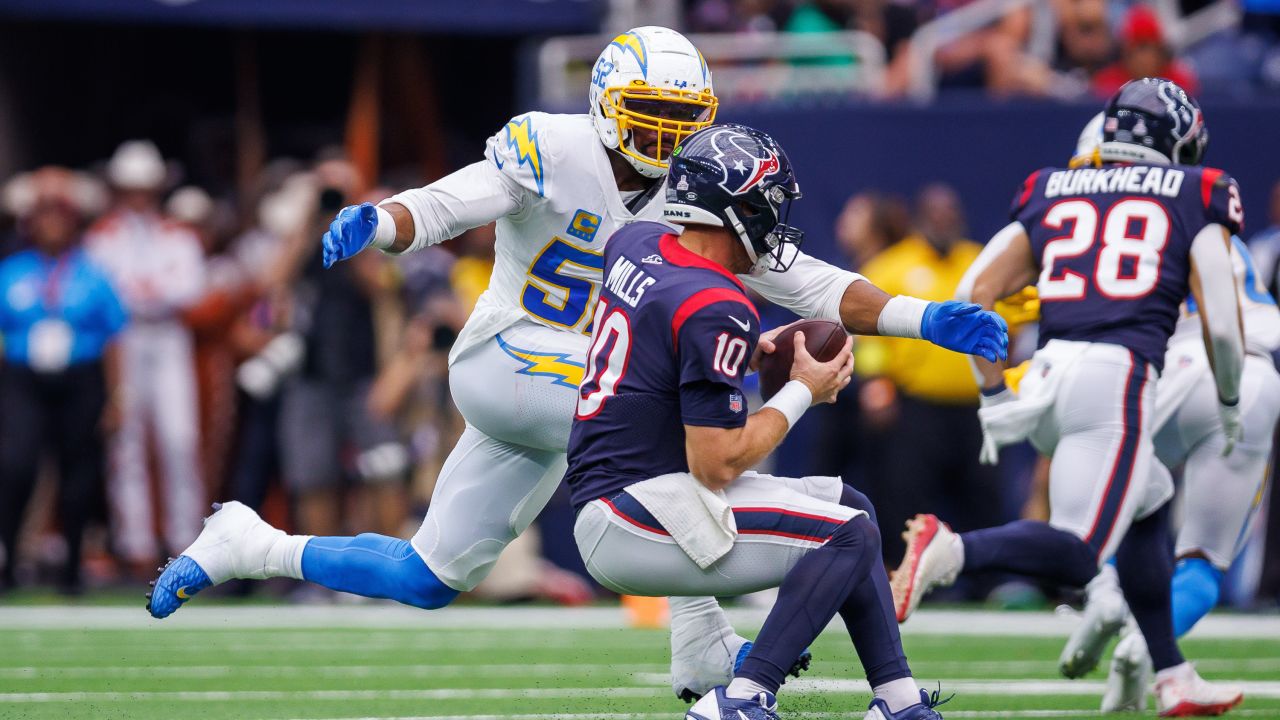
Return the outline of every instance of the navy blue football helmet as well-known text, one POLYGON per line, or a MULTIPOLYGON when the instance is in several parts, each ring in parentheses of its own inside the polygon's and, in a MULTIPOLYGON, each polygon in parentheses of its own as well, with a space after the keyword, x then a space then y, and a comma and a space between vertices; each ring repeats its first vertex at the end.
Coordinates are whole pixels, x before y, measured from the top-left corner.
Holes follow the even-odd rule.
POLYGON ((1198 102, 1176 83, 1162 78, 1144 78, 1128 82, 1109 100, 1104 111, 1103 140, 1099 150, 1103 162, 1147 162, 1198 165, 1202 162, 1208 142, 1208 132, 1198 102))
POLYGON ((787 224, 792 201, 801 197, 790 162, 780 146, 767 134, 749 127, 733 124, 717 124, 696 132, 679 145, 673 153, 668 172, 664 218, 672 223, 713 225, 731 229, 741 241, 753 263, 752 274, 758 275, 768 270, 781 272, 789 268, 803 239, 803 232, 787 224))

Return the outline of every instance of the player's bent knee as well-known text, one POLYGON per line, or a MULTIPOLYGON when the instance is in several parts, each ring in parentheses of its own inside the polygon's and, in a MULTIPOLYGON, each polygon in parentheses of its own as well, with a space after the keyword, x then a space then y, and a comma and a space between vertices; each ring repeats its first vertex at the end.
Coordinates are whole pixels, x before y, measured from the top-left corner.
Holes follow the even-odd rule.
POLYGON ((423 609, 439 609, 451 604, 460 593, 442 582, 416 553, 404 561, 405 568, 400 578, 401 597, 395 599, 406 604, 423 609))
POLYGON ((863 552, 879 552, 881 540, 879 531, 875 524, 865 515, 860 514, 839 526, 828 539, 827 546, 863 552))

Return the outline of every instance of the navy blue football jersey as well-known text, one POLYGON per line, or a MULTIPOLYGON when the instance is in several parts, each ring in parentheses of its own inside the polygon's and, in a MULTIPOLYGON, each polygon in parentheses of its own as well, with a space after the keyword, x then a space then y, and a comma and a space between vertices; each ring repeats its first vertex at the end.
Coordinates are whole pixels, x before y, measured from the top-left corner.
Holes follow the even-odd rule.
POLYGON ((684 426, 742 427, 749 413, 742 382, 759 336, 759 317, 740 280, 723 268, 682 247, 669 226, 653 222, 635 222, 615 232, 605 249, 605 275, 594 319, 593 334, 569 443, 567 480, 575 509, 600 497, 611 496, 631 484, 668 473, 688 471, 684 426))
POLYGON ((1013 200, 1012 217, 1026 229, 1040 272, 1037 284, 1041 305, 1040 343, 1055 339, 1112 343, 1126 347, 1138 357, 1161 370, 1166 345, 1179 315, 1179 305, 1189 294, 1190 248, 1194 238, 1207 224, 1216 223, 1237 234, 1243 225, 1243 210, 1236 181, 1214 168, 1134 164, 1075 169, 1045 168, 1029 175, 1013 200))

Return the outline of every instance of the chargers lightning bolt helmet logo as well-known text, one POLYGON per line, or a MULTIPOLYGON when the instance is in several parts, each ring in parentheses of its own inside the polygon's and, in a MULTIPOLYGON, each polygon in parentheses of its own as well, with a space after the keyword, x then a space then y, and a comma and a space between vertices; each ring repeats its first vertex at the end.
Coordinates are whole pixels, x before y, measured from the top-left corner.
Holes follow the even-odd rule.
POLYGON ((730 229, 739 238, 753 264, 752 275, 769 271, 786 271, 794 260, 803 236, 803 231, 788 225, 791 203, 801 196, 791 165, 785 153, 771 136, 743 125, 726 124, 712 126, 696 133, 674 151, 669 172, 664 218, 674 223, 715 225, 730 229))
POLYGON ((643 38, 635 31, 628 31, 616 37, 610 44, 630 53, 636 60, 643 76, 647 77, 648 71, 648 55, 643 38))

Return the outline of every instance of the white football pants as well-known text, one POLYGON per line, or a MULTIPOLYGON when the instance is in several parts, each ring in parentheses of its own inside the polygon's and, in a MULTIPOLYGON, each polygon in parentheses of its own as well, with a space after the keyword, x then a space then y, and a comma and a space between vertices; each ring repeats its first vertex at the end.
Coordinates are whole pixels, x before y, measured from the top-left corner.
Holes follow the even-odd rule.
POLYGON ((739 596, 778 586, 799 559, 824 543, 840 525, 865 512, 838 504, 844 484, 838 477, 786 478, 748 472, 736 479, 724 492, 738 522, 738 536, 731 550, 707 569, 698 566, 636 501, 625 495, 608 502, 601 498, 584 506, 575 523, 575 538, 586 567, 597 581, 618 593, 647 596, 739 596))
MULTIPOLYGON (((1155 434, 1155 451, 1161 463, 1170 469, 1184 464, 1185 516, 1177 538, 1176 551, 1179 556, 1201 550, 1216 568, 1227 570, 1241 549, 1262 496, 1275 427, 1280 414, 1280 378, 1271 359, 1249 355, 1245 360, 1240 396, 1243 438, 1228 456, 1222 457, 1225 441, 1219 416, 1215 381, 1206 364, 1195 363, 1183 368, 1178 361, 1179 353, 1197 353, 1202 357, 1206 351, 1201 343, 1190 343, 1171 351, 1165 377, 1175 381, 1179 372, 1197 373, 1188 392, 1177 400, 1176 410, 1155 434)), ((1171 387, 1181 386, 1182 382, 1170 382, 1171 387)))
POLYGON ((441 581, 459 591, 470 591, 489 573, 502 550, 532 523, 557 488, 566 469, 566 451, 588 340, 585 336, 523 321, 458 357, 449 369, 450 392, 467 426, 441 469, 424 522, 410 542, 441 581))
POLYGON ((130 561, 153 561, 160 555, 153 529, 153 505, 148 469, 148 438, 154 438, 161 476, 158 484, 164 509, 162 530, 168 551, 176 554, 192 542, 200 531, 204 504, 204 488, 199 475, 197 394, 190 332, 177 321, 153 322, 138 321, 130 324, 121 334, 121 371, 122 425, 110 442, 109 493, 117 552, 130 561))
MULTIPOLYGON (((1157 377, 1154 368, 1143 363, 1121 346, 1094 342, 1065 370, 1052 406, 1041 418, 1029 438, 1038 451, 1053 458, 1049 479, 1050 525, 1078 536, 1093 547, 1100 562, 1112 556, 1132 521, 1158 509, 1173 492, 1167 475, 1152 480, 1153 452, 1151 423, 1157 377)), ((1038 367, 1033 358, 1032 373, 1038 367)))

